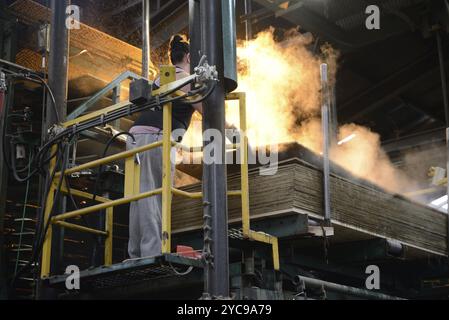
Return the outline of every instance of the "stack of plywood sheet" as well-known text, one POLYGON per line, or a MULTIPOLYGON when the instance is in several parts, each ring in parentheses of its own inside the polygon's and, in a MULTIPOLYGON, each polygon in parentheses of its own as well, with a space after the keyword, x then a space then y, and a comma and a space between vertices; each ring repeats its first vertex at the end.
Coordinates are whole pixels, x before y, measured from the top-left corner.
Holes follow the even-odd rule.
MULTIPOLYGON (((442 255, 447 254, 447 228, 448 218, 446 214, 423 205, 411 201, 401 196, 388 193, 377 187, 365 181, 355 178, 340 168, 333 166, 333 173, 331 178, 332 218, 334 225, 351 229, 370 236, 397 240, 413 248, 442 255)), ((277 174, 270 176, 261 176, 258 168, 253 168, 250 172, 250 204, 251 216, 254 220, 294 214, 306 214, 313 218, 322 219, 323 215, 323 194, 322 171, 316 162, 320 158, 302 148, 297 145, 285 153, 283 157, 291 157, 280 162, 277 174), (293 149, 302 159, 292 157, 293 149)), ((187 200, 183 198, 175 198, 173 206, 173 229, 177 232, 201 229, 202 225, 202 202, 197 200, 187 200)), ((240 221, 241 211, 240 197, 230 197, 228 201, 229 205, 229 221, 236 223, 240 221)), ((231 165, 228 177, 228 190, 240 190, 240 173, 231 165)), ((182 188, 187 191, 201 191, 201 184, 195 184, 182 188)))

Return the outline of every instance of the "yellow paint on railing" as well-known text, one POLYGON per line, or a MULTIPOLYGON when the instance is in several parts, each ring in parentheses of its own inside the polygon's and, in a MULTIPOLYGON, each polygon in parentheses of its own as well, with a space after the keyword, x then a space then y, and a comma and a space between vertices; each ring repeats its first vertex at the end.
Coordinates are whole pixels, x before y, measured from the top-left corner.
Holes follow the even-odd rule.
MULTIPOLYGON (((172 194, 172 170, 171 159, 172 139, 171 135, 172 131, 172 104, 170 103, 163 106, 163 141, 162 162, 163 166, 162 171, 162 244, 162 253, 167 254, 171 253, 171 216, 172 194)), ((161 66, 161 86, 163 87, 176 80, 176 70, 174 66, 161 66)))

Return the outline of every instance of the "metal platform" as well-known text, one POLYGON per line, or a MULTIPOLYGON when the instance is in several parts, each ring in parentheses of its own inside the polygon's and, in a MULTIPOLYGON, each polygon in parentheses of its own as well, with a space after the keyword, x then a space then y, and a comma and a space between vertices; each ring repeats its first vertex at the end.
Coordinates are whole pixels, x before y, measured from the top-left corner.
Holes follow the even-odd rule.
MULTIPOLYGON (((203 274, 203 260, 189 258, 175 254, 160 255, 162 256, 131 260, 127 260, 121 263, 110 266, 95 267, 87 270, 81 271, 80 276, 80 292, 67 292, 69 295, 78 294, 113 294, 114 297, 121 296, 123 292, 135 292, 154 293, 161 288, 160 283, 168 284, 174 288, 182 287, 184 282, 187 284, 192 283, 202 282, 203 274)), ((244 237, 242 229, 229 229, 229 236, 230 246, 236 248, 252 248, 256 249, 269 248, 270 245, 251 240, 244 237)), ((58 275, 44 279, 44 283, 45 287, 62 292, 66 291, 66 281, 69 275, 58 275)))
MULTIPOLYGON (((80 274, 80 285, 83 289, 83 291, 118 287, 126 285, 130 285, 163 278, 176 277, 180 277, 186 275, 195 268, 201 269, 203 266, 201 260, 187 258, 176 255, 164 255, 156 257, 133 260, 128 260, 122 263, 109 266, 105 266, 82 271, 80 274)), ((47 285, 52 288, 57 289, 64 289, 68 275, 54 276, 46 279, 47 285)))

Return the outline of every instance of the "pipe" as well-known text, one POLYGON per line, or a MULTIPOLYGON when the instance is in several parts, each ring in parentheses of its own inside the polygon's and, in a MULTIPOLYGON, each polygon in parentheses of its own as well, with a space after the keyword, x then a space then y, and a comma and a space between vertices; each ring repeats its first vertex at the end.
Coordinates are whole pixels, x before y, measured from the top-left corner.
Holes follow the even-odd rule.
POLYGON ((142 6, 143 10, 142 17, 143 21, 142 22, 142 39, 143 43, 142 48, 142 77, 149 79, 150 55, 150 0, 142 0, 142 6))
POLYGON ((11 62, 3 59, 0 59, 0 65, 5 65, 12 68, 16 69, 20 71, 26 71, 27 73, 34 74, 41 76, 42 76, 42 73, 38 72, 37 72, 33 70, 17 64, 11 62))
MULTIPOLYGON (((55 106, 52 105, 51 93, 47 93, 47 99, 43 136, 43 141, 47 140, 50 128, 59 123, 65 121, 67 114, 68 67, 69 55, 69 30, 66 25, 67 14, 66 11, 71 2, 70 0, 51 0, 51 7, 50 51, 48 65, 48 84, 53 93, 55 101, 55 106)), ((53 229, 52 247, 54 248, 54 254, 51 255, 51 271, 57 273, 61 271, 60 269, 63 255, 63 246, 64 232, 63 228, 58 227, 53 229)), ((55 206, 56 210, 64 212, 66 209, 66 201, 63 197, 55 206)), ((45 190, 46 186, 48 186, 50 177, 48 176, 40 182, 41 190, 45 190)), ((46 199, 41 199, 41 203, 45 203, 46 199)))
POLYGON ((229 298, 229 255, 228 232, 227 185, 227 177, 225 157, 225 111, 224 66, 223 48, 222 0, 201 0, 200 5, 200 15, 202 30, 202 51, 207 56, 209 64, 216 66, 219 76, 219 80, 215 89, 205 103, 203 118, 203 130, 216 130, 221 133, 221 138, 213 141, 204 141, 204 147, 215 143, 215 151, 220 153, 215 158, 221 162, 215 161, 211 164, 204 164, 203 175, 204 215, 210 223, 210 237, 205 237, 205 241, 210 244, 211 263, 207 263, 206 268, 208 286, 205 295, 214 298, 229 298))
POLYGON ((324 195, 324 212, 325 224, 330 227, 331 224, 331 217, 330 182, 330 164, 329 155, 330 151, 329 110, 329 95, 328 72, 328 64, 322 64, 321 67, 322 93, 322 119, 323 141, 323 177, 324 183, 323 187, 324 195))
POLYGON ((335 79, 332 81, 332 85, 330 89, 331 104, 330 111, 330 144, 331 150, 338 145, 338 135, 339 131, 338 122, 337 96, 336 80, 335 79))
POLYGON ((190 45, 191 67, 191 74, 195 74, 195 68, 199 63, 202 55, 201 52, 201 44, 202 42, 201 31, 200 4, 200 0, 189 0, 189 33, 190 45))
POLYGON ((52 12, 51 21, 51 35, 49 63, 48 76, 49 85, 53 92, 55 98, 57 111, 61 119, 57 119, 54 111, 50 97, 47 99, 46 128, 50 128, 54 125, 65 120, 67 112, 67 98, 68 76, 68 63, 69 41, 69 31, 66 25, 66 9, 70 4, 71 0, 51 0, 51 7, 52 12))
POLYGON ((300 276, 295 276, 293 283, 296 285, 302 285, 309 286, 313 288, 323 288, 326 290, 332 291, 370 300, 405 300, 405 299, 380 293, 348 286, 338 284, 311 278, 300 276))
POLYGON ((225 89, 227 94, 233 91, 238 87, 237 62, 237 50, 236 19, 236 15, 235 0, 222 0, 222 13, 223 45, 224 69, 225 89))

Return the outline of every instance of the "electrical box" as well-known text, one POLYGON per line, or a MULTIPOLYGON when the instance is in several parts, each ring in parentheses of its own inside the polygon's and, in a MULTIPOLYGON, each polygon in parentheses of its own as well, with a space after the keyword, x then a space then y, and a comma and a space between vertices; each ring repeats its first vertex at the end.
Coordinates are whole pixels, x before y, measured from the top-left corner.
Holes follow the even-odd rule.
POLYGON ((151 96, 152 88, 148 80, 144 79, 139 79, 131 82, 130 87, 130 92, 129 101, 134 104, 139 105, 145 104, 149 102, 151 98, 151 96))

